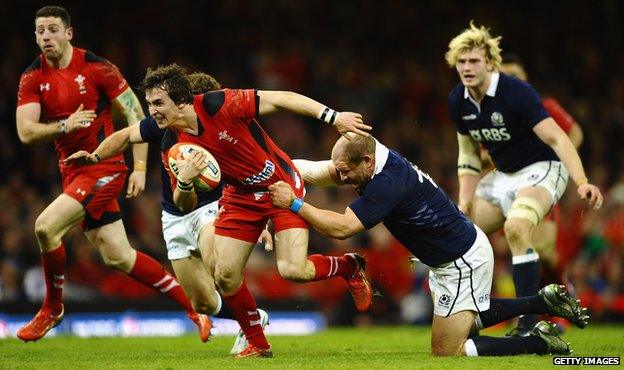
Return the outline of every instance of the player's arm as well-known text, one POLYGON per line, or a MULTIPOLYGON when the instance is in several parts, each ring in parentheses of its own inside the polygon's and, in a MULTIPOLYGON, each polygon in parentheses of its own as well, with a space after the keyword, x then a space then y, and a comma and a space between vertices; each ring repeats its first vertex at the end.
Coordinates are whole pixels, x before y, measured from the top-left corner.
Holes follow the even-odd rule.
MULTIPOLYGON (((133 197, 139 195, 145 188, 145 179, 147 163, 148 147, 148 143, 138 143, 133 145, 132 149, 134 162, 133 171, 129 178, 127 193, 127 197, 133 197)), ((130 87, 128 87, 118 96, 112 100, 114 109, 121 113, 125 118, 128 126, 134 126, 138 127, 138 123, 145 117, 142 107, 138 99, 130 87)))
POLYGON ((39 143, 53 140, 60 136, 73 132, 78 129, 88 127, 96 117, 94 110, 83 110, 82 103, 75 112, 66 119, 48 123, 43 123, 39 122, 41 111, 41 105, 37 102, 32 102, 17 107, 16 112, 16 126, 18 135, 21 142, 25 144, 39 143))
POLYGON ((579 149, 583 141, 584 137, 583 131, 578 123, 574 122, 569 132, 568 133, 569 138, 573 145, 577 151, 579 149))
POLYGON ((460 210, 466 215, 470 215, 476 188, 480 178, 482 164, 481 160, 479 143, 469 136, 457 133, 459 152, 457 170, 459 182, 459 197, 458 201, 460 210))
POLYGON ((139 125, 133 125, 117 131, 108 137, 91 153, 83 150, 74 153, 65 159, 64 163, 75 163, 94 164, 118 154, 122 153, 133 143, 143 143, 144 141, 141 134, 139 125))
POLYGON ((549 117, 539 122, 533 129, 537 136, 545 143, 551 147, 568 170, 571 178, 578 187, 578 192, 582 199, 588 199, 590 205, 597 209, 601 206, 603 199, 601 192, 596 186, 589 183, 579 156, 570 139, 551 117, 549 117))
POLYGON ((317 208, 296 197, 291 187, 283 181, 279 181, 269 186, 271 193, 271 198, 274 205, 281 208, 289 209, 298 214, 317 230, 322 233, 330 237, 338 239, 346 239, 366 229, 359 219, 351 209, 347 207, 344 214, 317 208))
POLYGON ((361 114, 350 112, 337 112, 310 98, 294 92, 288 91, 276 91, 258 90, 257 93, 259 101, 258 115, 264 115, 276 112, 280 110, 287 110, 302 115, 316 118, 334 126, 338 132, 343 135, 348 132, 352 132, 361 135, 368 136, 367 132, 373 128, 364 124, 362 118, 361 114))
POLYGON ((181 152, 176 159, 176 164, 178 167, 177 182, 173 192, 173 200, 175 205, 183 212, 189 212, 195 210, 197 203, 197 195, 194 188, 193 181, 208 164, 205 153, 196 150, 190 157, 185 159, 181 152))
POLYGON ((304 183, 316 186, 332 186, 345 184, 341 181, 337 171, 331 160, 317 161, 313 161, 302 159, 294 159, 293 163, 301 175, 304 181, 304 183))

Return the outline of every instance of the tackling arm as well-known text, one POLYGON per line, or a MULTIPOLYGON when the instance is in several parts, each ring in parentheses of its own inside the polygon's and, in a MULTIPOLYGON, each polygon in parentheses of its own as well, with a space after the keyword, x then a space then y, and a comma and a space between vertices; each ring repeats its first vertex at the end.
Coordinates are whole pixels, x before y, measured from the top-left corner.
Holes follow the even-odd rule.
POLYGON ((365 229, 365 227, 350 208, 346 208, 345 213, 342 214, 327 210, 317 208, 307 203, 304 203, 302 199, 296 197, 290 185, 282 181, 279 181, 269 186, 269 190, 271 194, 271 199, 274 205, 281 208, 288 209, 298 214, 317 230, 322 233, 333 238, 341 239, 345 239, 365 229))
POLYGON ((338 174, 331 160, 317 161, 313 161, 301 159, 294 159, 293 162, 306 184, 310 184, 316 186, 331 186, 345 184, 340 179, 338 174))

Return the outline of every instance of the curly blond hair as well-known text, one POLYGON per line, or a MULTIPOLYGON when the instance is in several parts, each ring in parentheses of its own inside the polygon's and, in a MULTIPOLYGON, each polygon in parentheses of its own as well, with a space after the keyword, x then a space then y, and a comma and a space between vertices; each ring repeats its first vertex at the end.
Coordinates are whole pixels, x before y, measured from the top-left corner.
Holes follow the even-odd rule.
POLYGON ((476 48, 485 50, 485 54, 486 60, 492 64, 495 70, 499 70, 502 62, 500 43, 502 36, 494 37, 490 34, 489 29, 483 26, 477 27, 471 19, 469 29, 465 29, 462 33, 452 39, 449 44, 449 49, 445 55, 446 61, 450 68, 455 68, 457 61, 459 55, 470 51, 476 48))

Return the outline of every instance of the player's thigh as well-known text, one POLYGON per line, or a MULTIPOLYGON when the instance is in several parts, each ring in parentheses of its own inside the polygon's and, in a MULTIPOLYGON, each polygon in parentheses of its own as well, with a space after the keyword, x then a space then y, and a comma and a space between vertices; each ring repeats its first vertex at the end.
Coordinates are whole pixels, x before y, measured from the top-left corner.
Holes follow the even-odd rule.
POLYGON ((215 272, 216 276, 224 277, 224 275, 242 276, 242 273, 254 245, 254 243, 230 237, 219 235, 214 235, 215 272))
POLYGON ((206 267, 202 258, 198 251, 193 251, 188 257, 172 260, 171 263, 178 281, 191 300, 200 301, 205 301, 210 299, 214 296, 215 286, 213 275, 206 267))
POLYGON ((546 188, 539 186, 527 186, 529 187, 524 187, 518 190, 516 194, 516 199, 522 197, 527 197, 537 201, 542 208, 545 214, 550 210, 553 205, 554 200, 550 192, 546 188))
POLYGON ((476 197, 472 208, 471 215, 473 222, 487 234, 495 231, 501 228, 505 222, 505 218, 500 208, 492 203, 480 197, 476 197))
POLYGON ((214 227, 213 222, 209 222, 201 227, 198 238, 198 244, 203 262, 206 268, 212 276, 214 272, 215 256, 215 246, 214 248, 215 240, 214 227))
POLYGON ((277 232, 274 236, 274 240, 276 256, 278 263, 284 262, 285 263, 305 266, 307 259, 309 235, 309 230, 305 228, 290 228, 277 232))
POLYGON ((447 317, 436 315, 433 316, 432 327, 431 346, 432 354, 436 356, 443 356, 462 355, 463 350, 463 346, 467 338, 476 316, 476 312, 472 311, 461 311, 447 317))
POLYGON ((63 235, 72 227, 84 218, 85 210, 79 202, 66 194, 61 194, 51 203, 47 206, 37 218, 35 225, 36 232, 47 237, 59 237, 63 235))
POLYGON ((87 238, 99 251, 107 265, 116 267, 126 272, 130 271, 136 259, 136 252, 130 245, 122 220, 118 220, 93 229, 83 231, 87 238))

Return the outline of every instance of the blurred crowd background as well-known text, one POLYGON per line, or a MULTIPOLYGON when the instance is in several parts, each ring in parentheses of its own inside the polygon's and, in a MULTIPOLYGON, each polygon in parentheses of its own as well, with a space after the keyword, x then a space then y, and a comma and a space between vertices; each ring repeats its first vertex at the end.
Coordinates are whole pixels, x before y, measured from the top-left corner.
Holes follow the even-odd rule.
MULTIPOLYGON (((470 18, 489 27, 495 35, 503 35, 502 48, 523 57, 531 82, 541 94, 555 96, 582 126, 586 138, 580 150, 590 181, 598 185, 607 197, 599 212, 586 209, 571 185, 562 201, 562 225, 558 238, 564 252, 559 256, 558 267, 590 310, 594 319, 624 320, 624 82, 624 25, 621 21, 624 4, 618 1, 537 1, 481 3, 471 9, 472 3, 448 1, 205 1, 158 1, 58 2, 69 10, 75 32, 74 45, 88 49, 116 64, 133 87, 138 85, 148 67, 175 62, 190 70, 211 73, 226 87, 294 90, 323 102, 334 109, 361 112, 379 140, 397 150, 429 174, 455 199, 457 194, 455 129, 447 113, 447 93, 459 81, 456 72, 445 65, 444 56, 450 39, 467 27, 470 18)), ((19 142, 15 128, 15 102, 19 77, 39 53, 34 40, 34 13, 47 2, 11 1, 0 7, 0 33, 5 40, 0 65, 0 167, 0 312, 35 312, 44 293, 38 249, 33 230, 36 217, 61 191, 57 163, 52 144, 25 146, 19 142)), ((427 270, 422 266, 409 267, 407 252, 380 226, 348 241, 335 241, 313 233, 309 251, 338 254, 356 250, 366 255, 376 295, 370 314, 357 314, 342 280, 299 285, 279 279, 273 255, 257 247, 247 267, 247 279, 261 306, 270 309, 322 310, 334 324, 425 322, 430 319, 430 300, 427 289, 427 270)), ((64 238, 68 252, 65 298, 70 310, 165 309, 176 307, 163 297, 105 266, 77 228, 64 238)), ((160 182, 156 147, 151 149, 147 191, 137 199, 122 202, 125 223, 132 245, 168 264, 160 224, 160 182)), ((321 122, 282 113, 260 120, 281 147, 294 158, 327 159, 338 133, 321 122)), ((509 252, 503 235, 491 236, 496 258, 493 294, 500 296, 514 296, 509 252)), ((308 189, 307 199, 318 206, 342 211, 357 194, 350 188, 308 189)))

